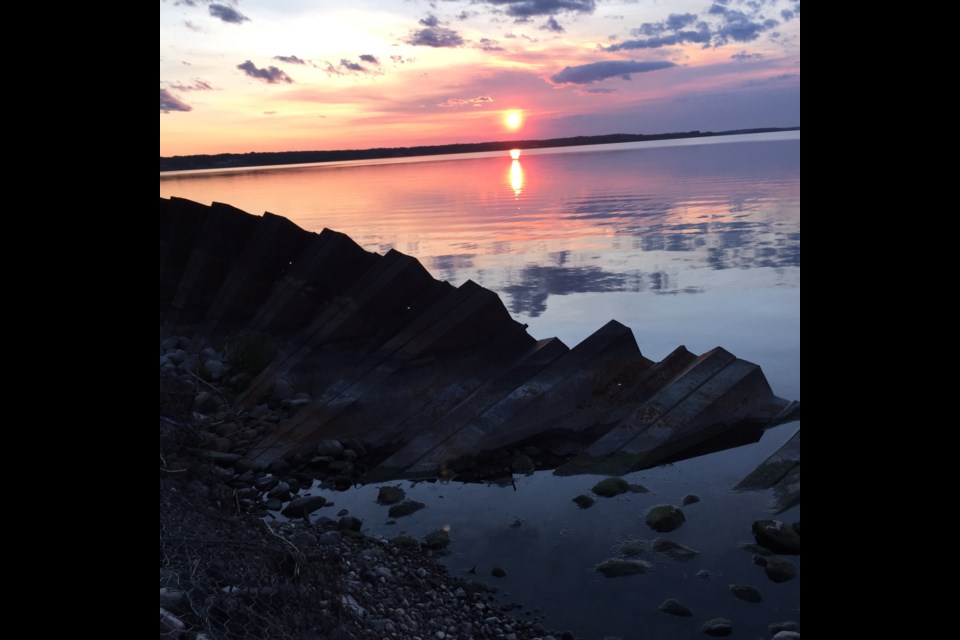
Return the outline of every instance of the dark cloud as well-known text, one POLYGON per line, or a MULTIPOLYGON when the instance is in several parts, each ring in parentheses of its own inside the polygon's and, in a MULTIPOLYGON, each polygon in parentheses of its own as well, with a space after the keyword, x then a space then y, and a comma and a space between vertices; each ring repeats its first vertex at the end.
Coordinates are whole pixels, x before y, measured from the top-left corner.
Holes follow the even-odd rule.
POLYGON ((498 42, 494 40, 486 38, 482 38, 475 47, 476 48, 481 50, 490 52, 495 51, 504 51, 503 47, 499 46, 498 42))
POLYGON ((469 99, 451 98, 442 103, 438 104, 439 107, 449 107, 470 106, 479 107, 485 104, 494 102, 492 97, 484 95, 469 99))
POLYGON ((211 4, 208 8, 210 15, 228 23, 239 24, 245 21, 249 21, 249 18, 248 18, 234 8, 220 4, 211 4))
POLYGON ((427 46, 437 48, 450 48, 463 46, 464 42, 463 38, 455 31, 445 27, 435 26, 411 32, 406 42, 415 46, 427 46))
POLYGON ((544 30, 553 32, 557 33, 561 33, 566 32, 564 28, 555 18, 551 16, 547 20, 544 24, 539 27, 540 30, 544 30))
POLYGON ((190 84, 180 83, 168 83, 170 88, 174 90, 183 92, 196 91, 206 91, 213 90, 213 87, 210 83, 200 79, 195 78, 190 84))
POLYGON ((188 105, 165 89, 160 87, 160 113, 169 113, 174 111, 187 112, 191 111, 192 107, 188 105))
POLYGON ((756 22, 742 12, 734 10, 727 10, 723 15, 723 20, 721 26, 716 32, 716 39, 715 44, 718 46, 726 43, 731 40, 739 42, 748 42, 757 39, 762 31, 778 25, 776 21, 767 21, 767 23, 773 23, 768 26, 764 23, 756 22))
POLYGON ((763 58, 763 54, 757 53, 749 54, 745 50, 734 54, 730 56, 731 59, 736 60, 740 60, 759 59, 763 58))
POLYGON ((607 94, 614 93, 617 91, 615 89, 607 88, 582 88, 577 90, 577 93, 581 95, 586 95, 607 94))
POLYGON ((379 66, 381 64, 378 58, 371 54, 363 54, 358 57, 362 61, 379 66))
POLYGON ((697 19, 697 15, 690 13, 684 14, 670 14, 666 21, 667 28, 671 30, 677 31, 694 23, 697 19))
POLYGON ((667 46, 672 46, 689 42, 709 44, 712 37, 709 31, 705 30, 698 31, 681 31, 674 34, 661 35, 643 39, 629 40, 614 44, 604 49, 608 51, 615 51, 641 49, 656 48, 667 46))
POLYGON ((729 10, 722 5, 727 3, 714 3, 708 10, 708 14, 719 15, 725 14, 729 10))
POLYGON ((294 55, 287 56, 277 55, 272 59, 291 64, 297 64, 302 65, 306 64, 306 61, 294 55))
POLYGON ((248 60, 236 67, 241 70, 247 75, 252 78, 259 79, 271 84, 284 83, 292 83, 295 81, 282 70, 274 66, 262 68, 257 68, 252 61, 248 60))
POLYGON ((789 21, 795 17, 795 15, 793 11, 788 9, 785 9, 781 11, 781 15, 782 17, 785 21, 789 21))
POLYGON ((484 0, 489 4, 500 7, 504 7, 507 15, 517 18, 529 18, 533 16, 540 16, 555 15, 561 13, 579 13, 592 14, 596 7, 596 0, 484 0))
POLYGON ((350 71, 362 73, 367 73, 368 71, 366 68, 359 64, 346 59, 341 59, 340 66, 350 71))
POLYGON ((556 84, 588 84, 612 77, 620 77, 626 80, 632 79, 630 74, 647 72, 674 67, 675 63, 667 61, 601 61, 572 67, 568 66, 561 71, 551 76, 550 80, 556 84))
POLYGON ((440 24, 439 20, 436 16, 432 14, 428 14, 425 18, 419 20, 419 24, 428 27, 435 27, 440 24))

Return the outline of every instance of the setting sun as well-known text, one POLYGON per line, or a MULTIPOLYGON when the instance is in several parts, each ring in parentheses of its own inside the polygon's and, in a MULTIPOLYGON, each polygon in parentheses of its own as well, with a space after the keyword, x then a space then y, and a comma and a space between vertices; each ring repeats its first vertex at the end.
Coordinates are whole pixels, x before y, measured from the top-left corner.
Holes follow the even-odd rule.
POLYGON ((504 120, 505 124, 509 129, 513 130, 517 130, 522 125, 523 119, 522 115, 520 111, 510 111, 505 115, 504 120))

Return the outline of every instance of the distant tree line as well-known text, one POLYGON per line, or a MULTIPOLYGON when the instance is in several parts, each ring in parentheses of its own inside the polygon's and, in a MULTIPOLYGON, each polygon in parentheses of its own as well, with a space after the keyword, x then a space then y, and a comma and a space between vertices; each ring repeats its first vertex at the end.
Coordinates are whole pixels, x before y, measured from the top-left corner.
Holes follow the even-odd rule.
POLYGON ((540 140, 504 141, 388 148, 376 148, 356 150, 260 152, 160 157, 160 172, 171 171, 331 162, 357 160, 393 158, 429 155, 437 155, 509 150, 514 148, 529 149, 617 143, 772 132, 800 130, 800 126, 784 128, 759 128, 712 132, 691 131, 656 134, 613 134, 593 136, 581 136, 540 140))

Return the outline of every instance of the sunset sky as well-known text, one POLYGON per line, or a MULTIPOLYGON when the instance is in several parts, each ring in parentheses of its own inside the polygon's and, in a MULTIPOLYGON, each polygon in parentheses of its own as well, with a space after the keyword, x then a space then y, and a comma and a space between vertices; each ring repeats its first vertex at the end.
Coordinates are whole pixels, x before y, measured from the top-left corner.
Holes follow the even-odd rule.
POLYGON ((337 3, 318 0, 168 0, 160 2, 160 155, 207 153, 368 148, 619 133, 653 133, 684 130, 719 130, 800 124, 800 4, 798 0, 361 0, 337 3), (514 113, 513 129, 505 120, 514 113))

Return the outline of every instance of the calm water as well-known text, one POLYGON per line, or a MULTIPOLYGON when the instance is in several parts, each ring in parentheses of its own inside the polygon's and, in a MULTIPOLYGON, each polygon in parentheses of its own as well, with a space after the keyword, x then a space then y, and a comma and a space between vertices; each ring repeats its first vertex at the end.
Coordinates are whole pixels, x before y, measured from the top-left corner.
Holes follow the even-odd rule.
MULTIPOLYGON (((326 227, 346 233, 369 251, 396 249, 419 258, 435 277, 459 284, 469 278, 499 293, 512 314, 537 338, 558 336, 571 347, 614 317, 633 329, 643 354, 659 360, 681 343, 698 353, 718 345, 762 366, 778 396, 800 400, 800 133, 791 133, 527 151, 515 162, 505 153, 162 175, 160 195, 229 203, 252 213, 272 211, 316 232, 326 227)), ((769 515, 769 496, 762 493, 733 494, 730 488, 796 431, 796 423, 769 431, 759 443, 628 476, 656 493, 602 500, 590 510, 580 512, 569 499, 594 485, 594 477, 557 478, 545 472, 518 479, 516 489, 456 484, 402 485, 428 508, 394 525, 386 524, 386 510, 374 503, 375 486, 327 496, 364 519, 369 532, 392 536, 404 531, 417 535, 448 524, 454 541, 448 563, 454 572, 472 566, 514 597, 548 614, 548 625, 587 637, 657 638, 698 637, 701 622, 720 615, 735 621, 735 637, 766 637, 767 623, 799 617, 799 579, 776 586, 736 543, 750 540, 750 522, 769 515), (698 493, 704 500, 685 509, 688 522, 669 537, 703 552, 688 564, 664 559, 649 551, 642 556, 656 565, 649 574, 609 580, 591 570, 621 539, 657 537, 642 522, 647 507, 662 502, 678 503, 685 493, 698 493), (744 604, 726 591, 728 583, 750 584, 763 591, 764 603, 744 604), (676 597, 694 610, 694 618, 672 618, 655 609, 665 597, 676 597), (494 563, 510 573, 500 581, 488 577, 494 563), (704 567, 715 575, 705 581, 694 576, 704 567)), ((800 519, 798 506, 779 518, 789 521, 800 519)))

